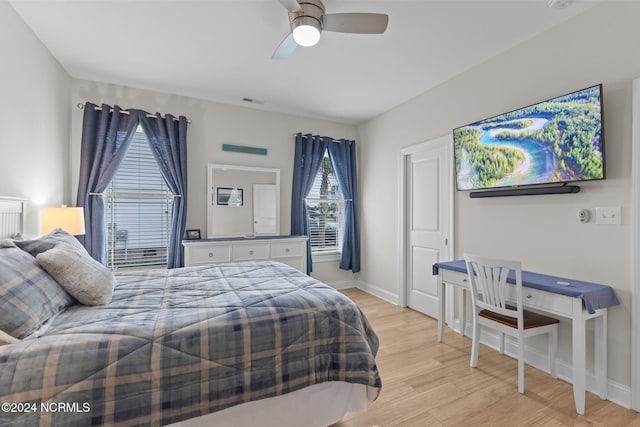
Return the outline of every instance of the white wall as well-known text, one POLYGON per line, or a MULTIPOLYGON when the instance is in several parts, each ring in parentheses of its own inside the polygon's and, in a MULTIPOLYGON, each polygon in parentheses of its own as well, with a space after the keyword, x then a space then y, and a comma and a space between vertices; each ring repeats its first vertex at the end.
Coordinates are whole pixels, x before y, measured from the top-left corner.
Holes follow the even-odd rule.
MULTIPOLYGON (((471 199, 466 192, 457 192, 455 200, 456 257, 460 258, 465 251, 521 259, 524 269, 612 285, 623 304, 609 311, 609 379, 630 386, 631 263, 636 261, 630 259, 631 117, 631 81, 640 75, 640 28, 638 22, 640 3, 616 1, 605 3, 529 41, 462 74, 359 127, 360 140, 363 145, 361 159, 363 250, 361 281, 395 294, 399 294, 398 235, 399 149, 450 133, 453 128, 598 83, 604 84, 604 115, 607 180, 582 184, 580 194, 471 199), (580 208, 593 209, 598 206, 622 206, 622 226, 611 226, 578 223, 575 215, 580 208)), ((570 324, 562 322, 560 359, 571 362, 570 324)))
MULTIPOLYGON (((192 120, 187 132, 188 148, 188 206, 187 229, 199 229, 204 237, 206 228, 207 164, 213 163, 273 168, 281 170, 281 234, 290 234, 290 210, 294 148, 294 135, 298 132, 326 135, 336 138, 356 139, 356 126, 336 123, 215 103, 188 97, 159 93, 116 85, 73 79, 71 91, 71 101, 74 106, 87 101, 99 104, 119 105, 124 108, 138 108, 154 113, 184 115, 192 120), (221 151, 224 143, 267 148, 267 156, 221 151)), ((77 191, 83 110, 74 107, 71 113, 71 167, 72 175, 70 186, 74 199, 77 191)), ((339 269, 336 261, 327 266, 316 266, 312 275, 326 282, 335 282, 356 280, 358 275, 339 269)))
POLYGON ((2 55, 0 70, 0 195, 28 198, 27 216, 27 235, 34 236, 40 232, 41 208, 45 206, 54 207, 64 203, 70 203, 69 182, 69 107, 71 78, 30 30, 7 2, 0 0, 0 51, 2 55))

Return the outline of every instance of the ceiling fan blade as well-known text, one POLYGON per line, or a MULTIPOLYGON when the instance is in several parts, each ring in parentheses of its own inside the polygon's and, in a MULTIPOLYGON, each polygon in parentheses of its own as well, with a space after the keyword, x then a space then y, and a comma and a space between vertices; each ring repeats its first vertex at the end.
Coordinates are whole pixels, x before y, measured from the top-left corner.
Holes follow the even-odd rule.
POLYGON ((301 11, 302 9, 298 2, 295 0, 277 0, 290 12, 294 12, 301 11))
POLYGON ((364 13, 340 13, 338 14, 328 14, 324 16, 323 31, 329 31, 347 33, 370 34, 381 34, 385 32, 388 24, 388 15, 384 14, 364 13))
POLYGON ((272 59, 285 59, 289 57, 293 53, 295 49, 298 45, 293 38, 293 34, 291 32, 280 44, 273 54, 272 59))

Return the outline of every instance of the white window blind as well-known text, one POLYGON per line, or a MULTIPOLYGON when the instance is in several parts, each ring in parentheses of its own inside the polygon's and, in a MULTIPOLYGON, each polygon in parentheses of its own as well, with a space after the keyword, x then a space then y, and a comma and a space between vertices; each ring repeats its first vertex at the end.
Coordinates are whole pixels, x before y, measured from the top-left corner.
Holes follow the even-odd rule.
POLYGON ((167 186, 151 151, 147 137, 139 125, 122 163, 105 192, 106 216, 105 222, 107 243, 107 258, 108 266, 114 269, 157 266, 167 266, 167 250, 172 217, 173 195, 167 186))
POLYGON ((312 253, 335 253, 341 251, 342 241, 344 210, 344 200, 327 153, 325 155, 314 181, 313 186, 306 199, 311 243, 312 253))

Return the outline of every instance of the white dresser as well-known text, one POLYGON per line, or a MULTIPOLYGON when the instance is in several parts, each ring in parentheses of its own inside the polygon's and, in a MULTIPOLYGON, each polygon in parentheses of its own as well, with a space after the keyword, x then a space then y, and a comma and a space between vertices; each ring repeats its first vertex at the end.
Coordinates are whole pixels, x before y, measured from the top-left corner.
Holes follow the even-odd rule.
POLYGON ((287 264, 305 273, 307 269, 307 236, 262 236, 254 238, 221 238, 197 240, 183 240, 185 267, 192 266, 241 261, 273 260, 287 264))

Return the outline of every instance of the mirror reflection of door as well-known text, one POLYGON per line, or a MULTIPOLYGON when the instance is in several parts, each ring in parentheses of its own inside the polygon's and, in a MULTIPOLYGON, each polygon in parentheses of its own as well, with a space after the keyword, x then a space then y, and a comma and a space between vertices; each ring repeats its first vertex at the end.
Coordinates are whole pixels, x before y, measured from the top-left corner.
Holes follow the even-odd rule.
POLYGON ((253 184, 253 215, 254 223, 253 230, 256 235, 261 235, 278 234, 277 225, 277 186, 270 184, 253 184))
POLYGON ((280 233, 280 169, 236 165, 216 164, 208 164, 207 195, 207 227, 206 234, 207 238, 248 237, 252 235, 274 236, 280 233), (257 188, 258 194, 254 196, 254 184, 265 185, 257 188), (253 207, 256 200, 257 206, 253 207))

